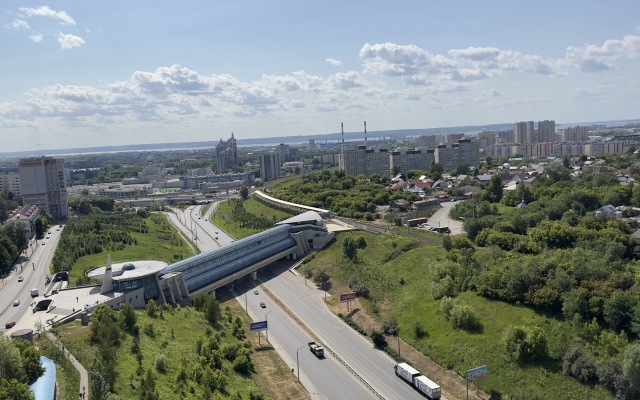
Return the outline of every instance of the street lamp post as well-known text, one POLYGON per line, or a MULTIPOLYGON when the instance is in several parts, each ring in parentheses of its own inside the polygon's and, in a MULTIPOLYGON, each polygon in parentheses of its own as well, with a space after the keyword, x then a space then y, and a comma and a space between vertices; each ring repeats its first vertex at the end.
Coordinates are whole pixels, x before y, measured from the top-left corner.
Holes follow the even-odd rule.
POLYGON ((299 356, 298 354, 299 350, 303 348, 305 346, 301 346, 296 349, 296 354, 297 372, 297 381, 299 384, 300 380, 299 375, 300 370, 299 365, 299 356))

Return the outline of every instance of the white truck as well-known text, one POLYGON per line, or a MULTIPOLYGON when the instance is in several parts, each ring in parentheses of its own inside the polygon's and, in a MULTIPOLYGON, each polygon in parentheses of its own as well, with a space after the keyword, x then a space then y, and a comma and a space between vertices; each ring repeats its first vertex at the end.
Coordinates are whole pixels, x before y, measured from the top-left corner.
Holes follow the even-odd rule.
POLYGON ((324 357, 324 348, 319 344, 314 341, 310 342, 308 342, 308 347, 309 345, 310 350, 316 357, 320 358, 324 357))
POLYGON ((429 398, 435 400, 441 398, 441 387, 429 379, 414 368, 405 363, 400 363, 395 365, 394 366, 394 370, 397 376, 398 376, 413 386, 420 392, 429 398))

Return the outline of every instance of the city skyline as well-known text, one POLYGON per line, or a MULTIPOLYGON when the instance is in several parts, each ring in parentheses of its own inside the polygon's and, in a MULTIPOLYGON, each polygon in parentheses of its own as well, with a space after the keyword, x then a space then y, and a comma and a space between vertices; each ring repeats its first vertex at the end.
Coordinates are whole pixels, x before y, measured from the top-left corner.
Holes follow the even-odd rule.
POLYGON ((364 119, 372 131, 486 124, 549 119, 559 122, 635 119, 640 92, 640 31, 640 3, 624 0, 608 8, 597 2, 540 2, 524 5, 505 1, 436 3, 400 1, 393 4, 375 0, 364 6, 333 1, 309 5, 288 1, 242 3, 147 1, 131 2, 119 0, 102 4, 65 1, 36 2, 28 1, 0 6, 0 39, 4 44, 4 62, 0 64, 0 152, 154 143, 217 141, 234 133, 238 139, 338 132, 343 121, 347 132, 361 131, 364 119))

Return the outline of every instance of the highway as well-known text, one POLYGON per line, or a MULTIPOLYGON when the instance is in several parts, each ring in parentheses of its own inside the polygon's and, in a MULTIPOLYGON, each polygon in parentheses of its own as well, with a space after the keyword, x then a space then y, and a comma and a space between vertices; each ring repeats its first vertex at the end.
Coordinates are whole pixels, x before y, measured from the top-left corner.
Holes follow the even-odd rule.
POLYGON ((10 274, 4 278, 0 284, 0 328, 6 331, 5 326, 7 322, 13 321, 17 324, 8 331, 20 329, 34 329, 34 326, 27 326, 20 322, 21 317, 30 311, 30 305, 34 300, 31 296, 30 290, 36 287, 39 291, 38 301, 43 299, 46 277, 49 273, 48 268, 52 261, 54 252, 62 232, 57 224, 49 228, 50 234, 46 234, 44 239, 36 240, 32 238, 25 252, 19 257, 18 262, 10 274), (20 300, 20 305, 13 307, 13 300, 20 300), (20 276, 24 277, 23 282, 18 281, 20 276))
MULTIPOLYGON (((277 350, 281 357, 297 375, 299 364, 300 380, 313 399, 337 399, 341 398, 362 399, 368 399, 375 398, 372 393, 367 389, 341 364, 330 355, 320 360, 309 351, 307 343, 315 339, 306 332, 285 312, 254 283, 245 278, 238 281, 233 290, 237 300, 247 308, 250 317, 256 321, 268 320, 269 329, 268 333, 270 345, 277 350), (262 300, 266 304, 266 308, 261 308, 259 304, 262 300), (258 290, 258 295, 254 295, 254 290, 258 290)), ((222 232, 206 218, 200 216, 201 206, 192 206, 179 215, 187 219, 175 226, 188 236, 191 232, 192 223, 199 226, 198 231, 205 230, 209 233, 205 236, 215 235, 215 231, 219 231, 218 238, 222 232)), ((216 247, 206 248, 204 243, 212 243, 208 240, 199 241, 200 250, 204 252, 216 247)), ((199 238, 206 235, 199 233, 199 238)), ((266 336, 262 340, 265 345, 266 336)), ((172 222, 177 220, 173 217, 172 222)))
MULTIPOLYGON (((282 260, 267 268, 262 268, 258 275, 266 288, 285 304, 287 308, 313 332, 315 336, 332 350, 361 377, 386 399, 424 399, 421 395, 409 385, 393 374, 393 361, 382 352, 373 348, 372 344, 331 313, 324 304, 322 298, 323 292, 318 290, 310 281, 305 287, 304 279, 288 271, 288 267, 295 261, 282 260)), ((286 336, 284 340, 280 334, 269 333, 271 338, 278 343, 288 343, 279 352, 285 361, 295 353, 295 343, 305 344, 310 338, 305 332, 299 337, 297 342, 286 336)), ((251 301, 253 286, 237 288, 241 290, 238 300, 244 302, 244 293, 248 292, 250 316, 256 315, 251 306, 258 307, 259 301, 251 301)), ((323 397, 327 392, 321 375, 317 375, 315 369, 313 382, 317 393, 323 397)), ((293 321, 287 323, 284 335, 291 331, 302 329, 293 321)), ((271 300, 261 300, 268 304, 267 310, 282 312, 271 300)), ((210 222, 205 220, 205 225, 199 225, 203 229, 220 231, 210 222)), ((344 373, 344 367, 336 362, 335 368, 344 373)), ((367 398, 375 398, 375 393, 369 390, 367 398)), ((334 383, 328 381, 328 389, 334 383)), ((306 348, 309 357, 314 357, 306 348)), ((346 398, 344 395, 332 398, 346 398)), ((190 211, 189 215, 199 215, 190 211)), ((195 206, 196 210, 202 206, 195 206)), ((358 381, 352 380, 358 385, 358 381)))

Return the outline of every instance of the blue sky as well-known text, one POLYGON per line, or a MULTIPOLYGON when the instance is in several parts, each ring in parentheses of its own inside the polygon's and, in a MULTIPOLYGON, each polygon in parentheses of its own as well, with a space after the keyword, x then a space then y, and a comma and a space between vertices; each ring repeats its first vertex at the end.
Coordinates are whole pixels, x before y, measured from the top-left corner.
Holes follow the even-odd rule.
POLYGON ((620 0, 607 7, 603 1, 377 1, 218 1, 112 0, 100 1, 1 2, 0 11, 0 152, 127 144, 214 140, 227 137, 250 138, 339 132, 342 121, 347 132, 361 131, 365 119, 369 131, 414 128, 427 128, 551 119, 559 123, 640 118, 640 1, 620 0))

